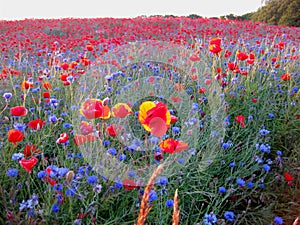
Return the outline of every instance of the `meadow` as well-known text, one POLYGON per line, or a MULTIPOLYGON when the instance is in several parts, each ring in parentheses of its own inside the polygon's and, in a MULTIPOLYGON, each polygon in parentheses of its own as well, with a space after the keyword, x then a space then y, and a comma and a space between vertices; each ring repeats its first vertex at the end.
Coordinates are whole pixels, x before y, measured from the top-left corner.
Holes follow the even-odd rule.
POLYGON ((196 19, 184 18, 139 17, 132 19, 76 19, 72 18, 56 20, 32 19, 17 21, 0 21, 0 220, 0 224, 196 224, 274 225, 292 224, 300 214, 300 109, 299 104, 300 60, 300 28, 268 25, 263 23, 200 18, 196 19))

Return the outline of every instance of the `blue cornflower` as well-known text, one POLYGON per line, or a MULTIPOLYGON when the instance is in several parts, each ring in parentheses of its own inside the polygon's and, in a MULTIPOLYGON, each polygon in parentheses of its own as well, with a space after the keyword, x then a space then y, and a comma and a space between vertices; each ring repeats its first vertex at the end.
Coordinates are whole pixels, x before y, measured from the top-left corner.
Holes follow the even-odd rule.
POLYGON ((279 225, 282 225, 283 223, 283 219, 280 217, 275 217, 274 220, 275 223, 279 225))
POLYGON ((22 153, 14 153, 12 156, 12 160, 19 160, 23 158, 24 156, 24 154, 22 153))
POLYGON ((4 92, 3 97, 8 100, 9 99, 12 97, 12 93, 5 93, 4 92))
POLYGON ((166 206, 169 208, 173 207, 174 203, 175 202, 171 199, 170 199, 166 201, 166 206))
POLYGON ((226 188, 222 186, 220 187, 219 188, 219 193, 226 193, 226 188))
POLYGON ((103 140, 103 144, 106 148, 107 147, 110 145, 110 141, 108 140, 103 140))
POLYGON ((57 213, 59 210, 59 205, 56 205, 56 204, 52 206, 52 213, 57 213))
POLYGON ((256 148, 258 149, 263 153, 270 153, 271 146, 268 144, 260 144, 262 145, 256 144, 256 148))
POLYGON ((274 118, 276 116, 272 113, 269 113, 269 118, 274 118))
POLYGON ((57 191, 61 191, 63 189, 63 185, 61 184, 56 184, 53 186, 53 190, 57 191))
POLYGON ((87 181, 88 183, 93 185, 97 182, 98 178, 97 176, 93 175, 91 177, 90 175, 87 179, 87 181))
POLYGON ((67 116, 67 113, 63 112, 63 114, 62 112, 60 116, 63 117, 67 116))
POLYGON ((83 158, 83 157, 81 153, 77 153, 76 156, 76 157, 80 159, 83 158))
POLYGON ((229 168, 230 167, 232 168, 236 166, 235 162, 233 162, 229 164, 229 168))
POLYGON ((31 210, 27 212, 27 214, 29 217, 33 217, 35 215, 34 210, 31 210))
POLYGON ((176 161, 178 161, 178 163, 182 164, 186 161, 185 160, 184 158, 180 158, 176 161))
POLYGON ((133 177, 136 176, 136 172, 134 171, 129 171, 128 174, 129 177, 133 177))
POLYGON ((152 144, 157 144, 159 142, 159 138, 158 138, 154 136, 153 136, 149 138, 149 142, 152 144))
POLYGON ((48 118, 49 122, 54 123, 57 121, 57 117, 53 114, 54 115, 50 115, 48 118))
POLYGON ((119 160, 122 161, 126 160, 126 155, 124 154, 120 154, 119 156, 119 160))
POLYGON ((19 211, 20 210, 21 211, 26 208, 27 208, 28 204, 27 201, 23 200, 22 199, 22 203, 20 203, 19 211))
POLYGON ((71 188, 67 189, 65 193, 66 193, 67 196, 69 196, 73 197, 75 195, 76 189, 74 188, 71 188))
POLYGON ((180 132, 180 128, 178 127, 172 127, 172 131, 175 135, 176 134, 180 132))
POLYGON ((197 111, 199 107, 199 104, 197 103, 192 103, 192 110, 197 111))
POLYGON ((98 184, 94 186, 93 191, 97 193, 100 193, 102 189, 102 185, 100 184, 98 184))
POLYGON ((45 177, 46 176, 46 172, 44 171, 39 171, 37 175, 39 177, 37 178, 41 178, 40 179, 45 177))
POLYGON ((118 181, 116 183, 115 181, 114 187, 118 189, 121 189, 123 187, 122 182, 118 181))
POLYGON ((18 170, 14 168, 10 168, 9 170, 8 168, 6 175, 9 177, 17 177, 18 175, 18 170))
POLYGON ((63 177, 68 173, 69 169, 67 168, 65 168, 61 167, 63 168, 58 168, 58 175, 59 177, 63 177))
POLYGON ((204 217, 203 221, 205 225, 211 225, 217 222, 218 219, 217 218, 215 214, 211 213, 209 214, 205 214, 204 217))
POLYGON ((164 176, 162 176, 158 178, 157 183, 159 185, 167 185, 168 183, 168 178, 164 176))
POLYGON ((238 178, 237 181, 236 181, 239 186, 245 186, 245 182, 242 178, 238 178))
POLYGON ((112 147, 113 148, 110 148, 106 151, 107 153, 112 155, 116 155, 117 153, 116 149, 112 147))
POLYGON ((271 168, 268 164, 264 164, 262 167, 265 171, 269 171, 271 168))
POLYGON ((251 182, 248 182, 247 185, 250 189, 251 188, 255 185, 251 182))
POLYGON ((69 123, 64 123, 63 126, 63 128, 67 129, 71 128, 72 125, 69 123))
POLYGON ((228 211, 224 213, 224 215, 225 219, 229 221, 229 222, 233 222, 234 220, 234 213, 230 211, 228 211))
POLYGON ((26 124, 16 123, 15 122, 13 126, 14 128, 15 129, 21 131, 23 134, 26 128, 26 124))
POLYGON ((149 194, 149 200, 147 201, 151 202, 155 200, 157 200, 158 197, 156 192, 153 190, 151 190, 149 194))
POLYGON ((278 150, 277 153, 278 156, 281 156, 282 155, 282 151, 278 150))
POLYGON ((264 136, 269 134, 270 132, 270 131, 265 129, 261 129, 259 132, 261 136, 264 136))

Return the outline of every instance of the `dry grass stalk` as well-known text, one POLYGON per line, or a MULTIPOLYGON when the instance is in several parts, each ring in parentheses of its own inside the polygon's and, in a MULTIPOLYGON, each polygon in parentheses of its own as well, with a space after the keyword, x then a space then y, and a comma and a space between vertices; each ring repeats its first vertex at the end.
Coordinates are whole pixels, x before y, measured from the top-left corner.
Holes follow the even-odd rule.
POLYGON ((172 225, 178 225, 179 223, 179 216, 180 214, 178 204, 178 189, 176 189, 174 196, 174 201, 173 212, 172 221, 172 225))
POLYGON ((73 179, 75 175, 75 173, 71 170, 67 172, 66 177, 66 184, 69 184, 73 179))
POLYGON ((163 164, 160 164, 152 174, 150 178, 144 191, 143 197, 141 203, 137 224, 140 225, 144 225, 147 216, 150 210, 150 208, 148 205, 148 201, 150 196, 150 192, 156 179, 163 169, 163 164))
POLYGON ((300 218, 298 217, 297 217, 293 224, 294 225, 300 225, 300 218))

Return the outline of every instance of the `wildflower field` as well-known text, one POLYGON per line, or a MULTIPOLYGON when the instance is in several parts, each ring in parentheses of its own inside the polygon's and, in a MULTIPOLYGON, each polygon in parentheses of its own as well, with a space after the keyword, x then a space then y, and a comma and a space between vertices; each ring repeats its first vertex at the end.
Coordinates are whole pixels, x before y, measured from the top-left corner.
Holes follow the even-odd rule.
POLYGON ((0 213, 0 224, 201 224, 205 225, 220 224, 255 224, 270 225, 292 224, 300 213, 300 109, 299 105, 300 61, 300 28, 268 25, 263 23, 210 19, 169 18, 155 17, 138 17, 133 19, 80 19, 0 21, 0 213))

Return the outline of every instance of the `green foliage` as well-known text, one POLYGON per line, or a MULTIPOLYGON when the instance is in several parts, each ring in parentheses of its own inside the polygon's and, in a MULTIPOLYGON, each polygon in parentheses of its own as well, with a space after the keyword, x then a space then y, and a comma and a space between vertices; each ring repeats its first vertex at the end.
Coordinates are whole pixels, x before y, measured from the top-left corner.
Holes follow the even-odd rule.
POLYGON ((196 14, 191 14, 187 17, 189 18, 194 19, 202 18, 202 17, 196 14))
POLYGON ((261 7, 257 12, 253 13, 252 18, 253 20, 258 21, 262 21, 267 23, 276 25, 295 26, 299 27, 300 25, 300 4, 299 0, 270 0, 268 1, 267 1, 265 6, 261 7))

